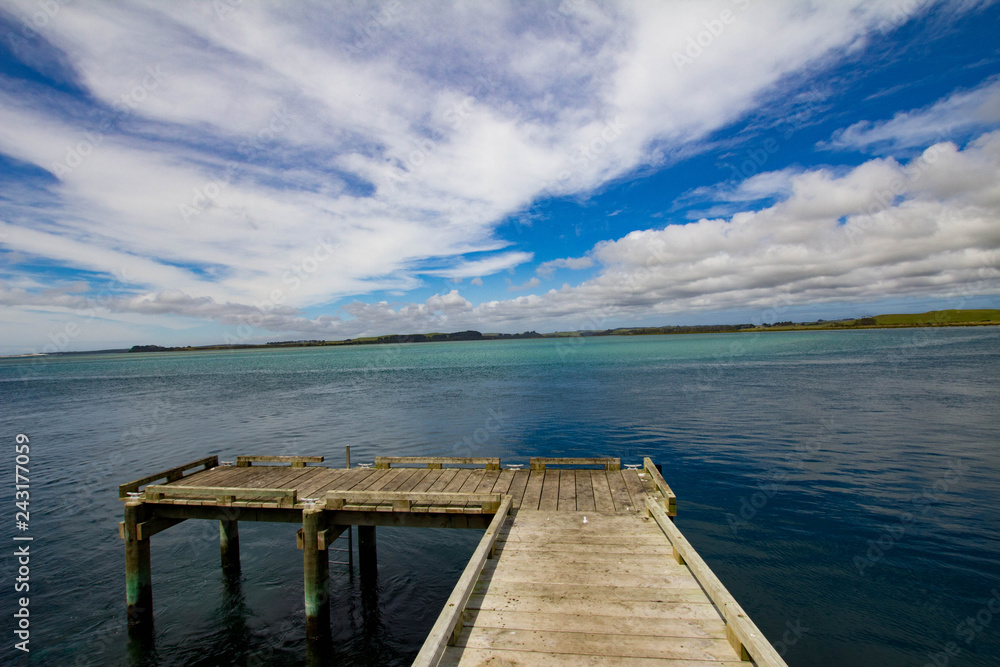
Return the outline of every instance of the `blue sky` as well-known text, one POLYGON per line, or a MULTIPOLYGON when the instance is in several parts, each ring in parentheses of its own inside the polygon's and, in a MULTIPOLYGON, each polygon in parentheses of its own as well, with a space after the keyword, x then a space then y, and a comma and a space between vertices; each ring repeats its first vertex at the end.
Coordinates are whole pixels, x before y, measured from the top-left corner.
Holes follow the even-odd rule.
POLYGON ((1000 290, 1000 7, 991 2, 910 0, 822 3, 734 0, 715 2, 362 3, 132 2, 0 1, 0 354, 157 344, 170 345, 350 337, 397 332, 566 330, 642 325, 798 320, 959 307, 999 307, 1000 290))

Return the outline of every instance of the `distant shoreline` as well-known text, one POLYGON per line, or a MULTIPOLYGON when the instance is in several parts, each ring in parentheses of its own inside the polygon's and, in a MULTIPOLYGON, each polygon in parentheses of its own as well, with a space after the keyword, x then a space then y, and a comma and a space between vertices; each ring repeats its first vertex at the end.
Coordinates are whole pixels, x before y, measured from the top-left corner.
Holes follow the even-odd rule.
POLYGON ((758 324, 669 326, 661 327, 625 327, 603 330, 586 330, 539 333, 532 331, 516 334, 481 333, 477 331, 466 331, 450 333, 395 334, 333 341, 319 340, 279 341, 260 344, 240 343, 228 343, 197 346, 166 347, 155 345, 136 345, 131 348, 45 353, 32 353, 0 356, 4 359, 91 354, 181 352, 257 349, 270 349, 443 342, 580 338, 616 336, 678 335, 716 333, 748 333, 806 331, 843 331, 848 330, 986 326, 1000 326, 1000 310, 987 309, 983 310, 946 310, 915 314, 895 314, 838 320, 795 323, 789 321, 758 324))

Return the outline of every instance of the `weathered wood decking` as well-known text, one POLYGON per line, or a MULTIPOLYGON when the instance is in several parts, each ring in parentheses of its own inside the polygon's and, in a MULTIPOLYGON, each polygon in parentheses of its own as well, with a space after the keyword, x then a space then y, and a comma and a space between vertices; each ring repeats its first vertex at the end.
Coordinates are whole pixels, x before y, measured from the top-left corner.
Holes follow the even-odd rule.
MULTIPOLYGON (((328 493, 336 491, 387 494, 391 492, 466 493, 511 495, 514 508, 568 511, 645 512, 645 497, 657 494, 654 482, 641 470, 544 469, 426 468, 407 467, 361 468, 343 468, 272 466, 248 467, 217 465, 165 484, 152 484, 145 487, 144 501, 168 505, 227 506, 249 508, 304 508, 310 501, 325 500, 328 493)), ((481 507, 466 502, 430 503, 417 499, 408 511, 421 512, 438 506, 442 512, 481 513, 481 507)), ((385 495, 385 502, 348 502, 348 508, 393 512, 392 501, 385 495)))
MULTIPOLYGON (((374 525, 487 528, 483 538, 413 665, 421 667, 467 665, 655 665, 736 664, 785 665, 778 655, 675 526, 676 498, 650 459, 623 471, 617 459, 531 459, 528 469, 504 467, 494 458, 465 459, 377 457, 373 467, 333 468, 306 465, 323 461, 321 457, 239 457, 234 465, 220 465, 213 456, 120 486, 127 513, 119 531, 126 542, 129 618, 137 623, 152 623, 148 537, 185 519, 219 519, 224 569, 239 570, 238 520, 301 522, 297 538, 304 555, 307 634, 312 640, 329 634, 327 546, 350 525, 359 525, 359 545, 367 545, 369 561, 374 561, 374 525), (552 465, 591 465, 587 468, 556 468, 552 465)), ((363 576, 366 556, 359 548, 363 576)))
POLYGON ((572 511, 556 512, 523 510, 507 520, 498 538, 496 557, 487 561, 468 603, 462 628, 453 645, 445 648, 440 666, 493 664, 513 665, 587 665, 610 664, 677 665, 692 661, 715 661, 730 666, 743 664, 727 639, 725 623, 688 568, 674 561, 671 547, 655 521, 642 515, 572 511))

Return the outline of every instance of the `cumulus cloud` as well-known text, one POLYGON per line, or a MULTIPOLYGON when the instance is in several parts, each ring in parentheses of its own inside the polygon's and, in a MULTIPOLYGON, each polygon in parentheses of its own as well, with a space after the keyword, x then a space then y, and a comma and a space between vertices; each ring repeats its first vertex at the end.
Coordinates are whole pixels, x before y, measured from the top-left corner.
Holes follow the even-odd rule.
POLYGON ((588 313, 601 313, 605 317, 737 309, 756 309, 795 304, 874 300, 889 294, 963 298, 1000 291, 1000 131, 983 135, 963 151, 951 143, 935 144, 907 164, 888 159, 873 159, 839 176, 825 169, 804 172, 791 178, 789 197, 770 207, 740 212, 726 219, 703 219, 692 223, 633 232, 620 239, 599 243, 590 254, 602 267, 594 279, 539 295, 537 302, 502 302, 482 310, 495 315, 531 308, 578 318, 588 313))
MULTIPOLYGON (((796 220, 832 243, 862 222, 825 228, 871 194, 866 173, 852 177, 816 172, 758 177, 740 186, 732 198, 745 202, 783 182, 791 195, 777 207, 640 234, 665 253, 643 259, 631 236, 599 245, 586 257, 542 263, 538 275, 600 263, 599 275, 577 286, 474 305, 453 291, 416 304, 350 302, 338 313, 306 319, 302 312, 362 295, 425 287, 425 277, 480 278, 532 261, 533 254, 497 238, 496 227, 543 196, 585 194, 638 168, 656 166, 679 152, 696 153, 705 138, 753 109, 793 73, 834 61, 863 42, 897 10, 893 0, 832 3, 608 3, 437 5, 431 10, 408 3, 342 5, 333 16, 323 4, 225 6, 197 1, 63 4, 30 46, 48 45, 50 75, 62 88, 27 82, 0 85, 0 152, 32 173, 49 172, 32 183, 32 194, 0 199, 0 240, 8 258, 24 257, 100 277, 126 276, 98 305, 109 313, 188 318, 229 324, 249 320, 268 330, 345 334, 522 321, 531 317, 560 318, 591 308, 697 309, 740 301, 730 266, 746 268, 753 284, 793 285, 790 267, 831 266, 789 221, 796 220), (735 12, 724 33, 681 67, 676 56, 725 9, 735 12), (752 263, 759 255, 778 259, 785 273, 752 263), (748 243, 741 252, 729 237, 748 243), (686 248, 683 258, 666 248, 686 248)), ((12 308, 86 306, 87 293, 47 294, 47 277, 7 269, 3 302, 12 308)), ((877 134, 918 136, 895 121, 839 134, 839 141, 866 142, 877 134)), ((991 114, 995 82, 952 107, 991 114)), ((39 10, 32 0, 12 0, 4 6, 17 21, 39 10)), ((963 187, 942 173, 920 185, 947 193, 963 187)), ((900 164, 866 164, 876 181, 902 172, 900 164)), ((910 187, 902 197, 916 208, 933 206, 910 187)), ((989 204, 971 201, 954 214, 964 220, 989 204)), ((878 240, 883 219, 873 215, 868 241, 878 240)), ((972 157, 968 149, 950 157, 961 167, 972 157)), ((973 151, 986 161, 988 140, 973 151)))

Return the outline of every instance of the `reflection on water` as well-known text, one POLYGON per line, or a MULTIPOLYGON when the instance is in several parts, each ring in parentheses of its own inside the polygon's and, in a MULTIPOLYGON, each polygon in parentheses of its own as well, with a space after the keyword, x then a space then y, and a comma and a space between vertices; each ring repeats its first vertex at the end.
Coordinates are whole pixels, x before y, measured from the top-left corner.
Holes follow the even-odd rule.
MULTIPOLYGON (((301 561, 292 524, 240 523, 242 574, 233 582, 220 573, 218 523, 190 520, 154 536, 152 547, 155 645, 130 644, 125 630, 123 557, 116 524, 121 518, 118 483, 210 454, 320 454, 340 466, 348 443, 355 463, 386 455, 492 455, 523 464, 530 455, 572 456, 614 455, 632 463, 651 455, 679 496, 678 525, 792 665, 924 665, 952 641, 961 652, 949 664, 991 666, 1000 652, 1000 620, 971 633, 960 624, 988 606, 992 589, 1000 589, 1000 449, 996 428, 1000 405, 1000 329, 909 330, 542 340, 316 349, 0 360, 0 423, 7 438, 24 431, 32 437, 32 510, 39 539, 32 563, 32 657, 41 664, 106 665, 301 665, 306 658, 301 561)), ((330 564, 332 664, 409 665, 475 547, 480 531, 378 528, 378 577, 367 578, 330 564)), ((1 556, 0 575, 9 582, 13 559, 1 556)), ((0 604, 11 607, 11 592, 3 585, 0 604)), ((0 663, 16 658, 4 644, 0 663)), ((11 490, 4 487, 0 501, 9 506, 11 490)))

